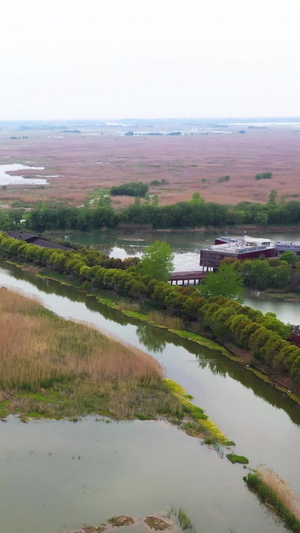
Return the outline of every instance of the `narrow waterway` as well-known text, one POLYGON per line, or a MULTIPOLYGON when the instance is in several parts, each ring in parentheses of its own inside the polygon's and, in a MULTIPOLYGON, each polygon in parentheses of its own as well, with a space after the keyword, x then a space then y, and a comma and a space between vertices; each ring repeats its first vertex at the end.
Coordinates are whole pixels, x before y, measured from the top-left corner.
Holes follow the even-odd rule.
MULTIPOLYGON (((91 245, 100 251, 105 253, 113 257, 117 257, 122 259, 132 256, 136 256, 141 257, 147 246, 156 240, 168 242, 173 248, 175 257, 174 260, 175 271, 199 270, 200 249, 204 248, 214 243, 215 238, 220 235, 216 232, 207 232, 203 233, 191 232, 169 232, 129 233, 113 232, 103 233, 94 231, 88 234, 78 232, 68 235, 68 239, 72 242, 76 242, 85 245, 91 245)), ((287 323, 300 325, 300 302, 290 302, 262 300, 253 292, 248 289, 245 293, 245 305, 248 305, 265 313, 270 312, 276 313, 279 319, 287 323)), ((268 233, 267 231, 262 234, 255 234, 255 236, 261 236, 272 239, 274 241, 280 240, 285 241, 300 241, 300 232, 268 233)))
MULTIPOLYGON (((197 526, 197 531, 217 532, 235 531, 239 533, 283 531, 245 486, 241 478, 245 472, 240 465, 231 465, 224 456, 222 460, 216 452, 200 445, 198 441, 163 422, 97 423, 93 418, 74 424, 67 422, 31 422, 27 425, 12 420, 2 426, 0 451, 4 499, 1 504, 1 520, 8 532, 37 533, 54 533, 89 522, 102 521, 110 515, 123 514, 141 514, 165 511, 173 505, 184 507, 197 526), (13 503, 22 500, 20 512, 12 512, 13 503), (51 519, 51 524, 41 528, 42 521, 51 519), (22 497, 25 485, 28 489, 23 502, 22 497)), ((297 468, 300 445, 300 407, 274 388, 265 384, 248 371, 215 352, 183 340, 163 330, 132 321, 117 311, 100 306, 93 297, 87 297, 74 289, 36 278, 13 267, 2 265, 0 272, 0 284, 39 297, 43 304, 61 316, 84 321, 142 349, 156 357, 165 367, 166 375, 183 385, 195 398, 194 402, 204 408, 230 439, 236 442, 236 453, 249 456, 251 467, 263 462, 274 469, 293 486, 296 493, 300 496, 300 479, 297 468)))

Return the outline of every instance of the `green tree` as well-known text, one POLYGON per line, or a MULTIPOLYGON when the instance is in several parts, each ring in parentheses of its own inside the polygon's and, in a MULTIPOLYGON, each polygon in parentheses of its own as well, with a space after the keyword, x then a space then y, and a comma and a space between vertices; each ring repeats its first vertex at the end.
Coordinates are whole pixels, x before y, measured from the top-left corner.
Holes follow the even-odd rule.
POLYGON ((195 192, 192 197, 191 203, 199 204, 203 204, 205 203, 205 199, 204 198, 199 192, 195 192))
POLYGON ((174 269, 174 254, 173 250, 169 244, 165 242, 156 241, 150 245, 142 257, 141 266, 141 275, 148 275, 153 278, 159 281, 168 281, 174 269))
POLYGON ((255 215, 254 219, 254 223, 262 226, 266 226, 268 223, 268 215, 267 213, 262 211, 258 211, 255 215))
POLYGON ((268 204, 271 205, 275 205, 277 201, 277 198, 278 194, 277 190, 273 189, 273 191, 272 189, 269 195, 269 199, 268 204))
POLYGON ((198 289, 200 294, 206 298, 218 296, 221 297, 223 296, 230 299, 236 299, 242 302, 243 287, 243 283, 241 275, 237 270, 234 264, 224 264, 226 265, 221 265, 217 273, 210 272, 198 289))
POLYGON ((294 251, 286 251, 281 255, 280 259, 281 261, 285 261, 291 265, 293 265, 297 263, 299 259, 297 255, 294 251))
POLYGON ((152 202, 151 202, 153 206, 158 206, 159 202, 159 198, 157 194, 154 194, 152 197, 152 202))

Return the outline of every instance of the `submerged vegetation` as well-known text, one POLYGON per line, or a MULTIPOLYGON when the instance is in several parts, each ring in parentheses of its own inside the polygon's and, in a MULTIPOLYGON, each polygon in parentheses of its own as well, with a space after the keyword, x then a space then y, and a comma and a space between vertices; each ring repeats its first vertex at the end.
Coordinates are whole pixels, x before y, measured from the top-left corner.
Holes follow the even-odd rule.
POLYGON ((267 505, 281 517, 287 527, 296 533, 300 533, 300 501, 296 498, 288 484, 284 481, 272 470, 267 468, 263 465, 260 465, 257 470, 248 474, 244 479, 250 489, 256 492, 261 501, 267 505))
POLYGON ((138 527, 138 532, 142 526, 143 531, 166 531, 166 530, 187 532, 191 533, 195 533, 195 530, 191 520, 185 512, 181 508, 177 509, 172 507, 171 511, 168 512, 167 515, 158 516, 134 517, 124 515, 112 517, 106 520, 106 522, 99 525, 90 525, 84 526, 78 530, 71 532, 74 533, 87 533, 106 532, 113 531, 117 528, 122 527, 130 527, 135 531, 138 527))
POLYGON ((185 511, 181 508, 177 509, 172 507, 171 511, 168 514, 169 517, 174 516, 174 517, 179 523, 180 527, 184 533, 186 531, 190 533, 195 533, 194 525, 193 524, 191 520, 185 511))

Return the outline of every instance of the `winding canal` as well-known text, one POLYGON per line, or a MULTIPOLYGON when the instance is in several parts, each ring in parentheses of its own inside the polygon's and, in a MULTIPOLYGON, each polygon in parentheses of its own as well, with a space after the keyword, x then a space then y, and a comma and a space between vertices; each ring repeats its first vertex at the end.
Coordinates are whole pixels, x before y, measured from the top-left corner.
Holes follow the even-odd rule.
MULTIPOLYGON (((192 519, 198 532, 226 533, 281 532, 285 530, 248 490, 242 479, 245 471, 241 465, 232 465, 227 459, 165 422, 106 422, 101 419, 88 418, 75 424, 67 421, 31 421, 26 425, 11 417, 8 422, 1 425, 0 461, 1 467, 1 523, 4 531, 11 533, 56 533, 77 528, 88 523, 100 523, 109 516, 123 514, 135 515, 154 514, 168 510, 173 506, 182 507, 192 519)), ((196 404, 204 408, 230 439, 236 442, 235 452, 249 457, 251 468, 263 462, 291 484, 296 493, 300 496, 300 480, 298 462, 300 443, 300 407, 285 395, 261 381, 248 371, 217 353, 181 339, 170 333, 129 319, 116 310, 104 308, 93 299, 69 287, 36 278, 11 266, 2 264, 0 270, 0 284, 39 298, 44 306, 64 317, 83 321, 144 350, 156 357, 164 366, 166 375, 178 382, 193 396, 196 404)))

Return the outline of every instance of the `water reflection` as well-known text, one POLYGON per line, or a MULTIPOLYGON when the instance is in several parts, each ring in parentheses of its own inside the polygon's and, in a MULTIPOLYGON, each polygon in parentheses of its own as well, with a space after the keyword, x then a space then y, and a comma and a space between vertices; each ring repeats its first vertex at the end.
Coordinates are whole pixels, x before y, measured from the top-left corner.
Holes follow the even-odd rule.
POLYGON ((141 324, 137 326, 136 331, 139 341, 152 352, 157 353, 159 352, 162 353, 166 346, 166 341, 164 338, 164 333, 156 328, 155 330, 147 325, 141 324))

